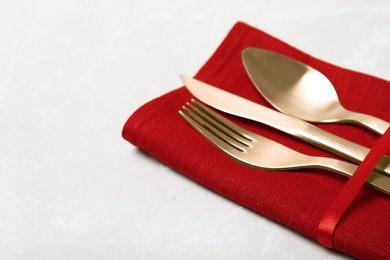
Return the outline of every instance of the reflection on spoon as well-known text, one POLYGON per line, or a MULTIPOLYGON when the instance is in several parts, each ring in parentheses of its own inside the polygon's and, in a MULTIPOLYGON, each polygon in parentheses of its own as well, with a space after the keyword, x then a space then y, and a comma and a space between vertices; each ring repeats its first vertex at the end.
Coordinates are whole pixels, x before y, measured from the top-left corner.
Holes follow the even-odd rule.
POLYGON ((373 131, 378 134, 383 134, 390 125, 387 121, 369 115, 355 112, 345 109, 340 102, 337 94, 332 84, 323 74, 311 67, 298 61, 274 52, 257 48, 248 48, 243 51, 242 56, 245 68, 256 87, 269 103, 282 112, 307 121, 314 122, 331 122, 354 123, 365 127, 373 131))

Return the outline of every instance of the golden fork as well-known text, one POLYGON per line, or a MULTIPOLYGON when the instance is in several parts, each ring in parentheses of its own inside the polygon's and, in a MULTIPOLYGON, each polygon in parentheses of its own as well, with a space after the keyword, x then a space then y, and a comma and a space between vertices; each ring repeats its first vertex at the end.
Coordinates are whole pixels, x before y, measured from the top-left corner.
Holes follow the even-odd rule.
MULTIPOLYGON (((348 162, 331 158, 311 156, 303 154, 270 139, 264 137, 242 128, 229 120, 219 115, 193 99, 192 103, 187 103, 179 113, 192 127, 222 151, 231 157, 245 164, 263 169, 272 170, 290 170, 308 168, 314 168, 325 169, 348 177, 352 176, 358 166, 348 162)), ((390 196, 390 178, 375 172, 372 172, 366 182, 370 186, 390 196)))

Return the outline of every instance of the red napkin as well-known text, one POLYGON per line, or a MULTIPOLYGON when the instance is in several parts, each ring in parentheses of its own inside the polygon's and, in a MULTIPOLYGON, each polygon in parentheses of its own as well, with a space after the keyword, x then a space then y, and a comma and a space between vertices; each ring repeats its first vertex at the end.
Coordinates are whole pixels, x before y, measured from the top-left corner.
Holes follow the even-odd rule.
MULTIPOLYGON (((135 146, 140 148, 191 179, 263 215, 281 223, 313 239, 317 238, 317 228, 322 218, 335 200, 348 179, 324 170, 305 170, 285 172, 260 170, 248 167, 233 160, 221 152, 189 126, 178 114, 178 110, 193 97, 182 87, 146 103, 130 116, 123 129, 123 137, 135 146)), ((289 56, 312 66, 322 72, 332 81, 344 106, 349 109, 370 114, 390 122, 390 107, 387 102, 390 95, 390 82, 375 77, 338 67, 313 57, 264 32, 240 22, 235 25, 215 52, 195 76, 198 79, 266 106, 271 107, 257 91, 244 70, 241 59, 241 51, 247 47, 256 47, 268 49, 289 56)), ((390 259, 390 197, 367 187, 363 187, 338 224, 333 237, 333 248, 360 259, 390 259)), ((244 127, 287 145, 306 154, 336 157, 267 126, 231 116, 223 115, 244 127)), ((321 128, 367 147, 371 147, 378 140, 378 136, 358 126, 335 124, 317 124, 321 128)))

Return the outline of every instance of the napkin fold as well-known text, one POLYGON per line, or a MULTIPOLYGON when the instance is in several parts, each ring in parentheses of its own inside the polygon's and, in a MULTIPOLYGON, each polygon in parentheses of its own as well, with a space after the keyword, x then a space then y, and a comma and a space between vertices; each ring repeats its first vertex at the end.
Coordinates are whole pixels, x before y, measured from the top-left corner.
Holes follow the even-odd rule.
MULTIPOLYGON (((178 110, 193 97, 183 86, 145 104, 132 114, 124 125, 122 136, 128 141, 189 178, 256 212, 291 228, 313 239, 317 238, 317 228, 321 220, 348 180, 334 173, 323 170, 269 171, 251 168, 231 159, 216 148, 188 125, 178 114, 178 110)), ((370 114, 390 122, 390 107, 388 101, 390 94, 390 82, 365 74, 339 67, 314 57, 260 30, 241 22, 237 22, 208 61, 204 64, 195 77, 200 80, 266 106, 271 107, 254 87, 246 73, 241 60, 241 51, 247 47, 257 47, 271 50, 293 58, 312 66, 326 75, 334 85, 344 106, 349 109, 370 114)), ((390 197, 364 186, 342 218, 334 232, 333 245, 335 249, 360 259, 390 259, 390 197)), ((231 116, 223 115, 245 128, 282 143, 303 153, 318 156, 337 157, 264 125, 231 116)), ((316 124, 321 128, 367 147, 371 147, 379 137, 358 126, 335 124, 316 124)))

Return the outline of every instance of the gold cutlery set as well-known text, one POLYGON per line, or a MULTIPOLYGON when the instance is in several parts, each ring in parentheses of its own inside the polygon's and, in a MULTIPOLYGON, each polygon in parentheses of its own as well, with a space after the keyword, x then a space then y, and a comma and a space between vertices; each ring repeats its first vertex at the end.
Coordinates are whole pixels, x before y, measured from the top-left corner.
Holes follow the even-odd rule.
MULTIPOLYGON (((217 114, 195 100, 179 111, 180 115, 196 130, 223 152, 242 163, 263 169, 274 170, 291 170, 305 168, 323 168, 347 176, 352 176, 360 162, 362 162, 370 150, 365 147, 332 134, 313 125, 308 122, 330 122, 353 123, 363 126, 380 135, 386 131, 390 124, 384 120, 368 115, 347 110, 340 103, 336 92, 330 81, 320 72, 309 66, 285 56, 267 50, 255 48, 246 48, 242 54, 243 62, 249 76, 256 87, 269 103, 273 105, 279 112, 192 78, 182 76, 182 81, 191 94, 203 103, 223 112, 267 125, 348 160, 354 163, 330 158, 309 156, 298 152, 279 143, 244 129, 217 114)), ((390 196, 390 157, 384 155, 366 181, 368 185, 390 196)))

